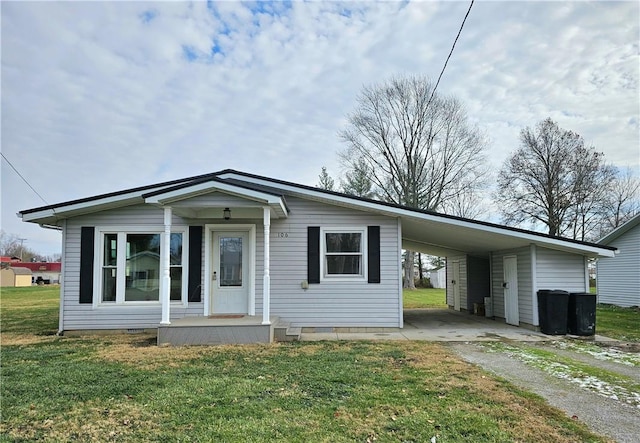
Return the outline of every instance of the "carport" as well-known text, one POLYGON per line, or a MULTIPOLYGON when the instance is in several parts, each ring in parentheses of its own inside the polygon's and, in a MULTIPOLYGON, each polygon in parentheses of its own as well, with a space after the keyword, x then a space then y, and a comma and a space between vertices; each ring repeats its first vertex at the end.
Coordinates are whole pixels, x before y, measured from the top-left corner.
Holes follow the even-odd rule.
MULTIPOLYGON (((589 292, 588 262, 590 258, 615 256, 615 249, 592 243, 561 238, 516 228, 424 211, 397 209, 401 224, 403 249, 447 258, 446 275, 447 304, 453 311, 472 313, 474 304, 483 304, 490 316, 515 326, 524 325, 534 330, 539 326, 537 292, 543 289, 560 289, 572 292, 589 292)), ((443 323, 460 324, 454 316, 434 316, 432 326, 443 323)), ((405 328, 411 328, 413 321, 425 324, 405 311, 405 328)), ((481 322, 486 320, 475 317, 474 321, 481 322)))

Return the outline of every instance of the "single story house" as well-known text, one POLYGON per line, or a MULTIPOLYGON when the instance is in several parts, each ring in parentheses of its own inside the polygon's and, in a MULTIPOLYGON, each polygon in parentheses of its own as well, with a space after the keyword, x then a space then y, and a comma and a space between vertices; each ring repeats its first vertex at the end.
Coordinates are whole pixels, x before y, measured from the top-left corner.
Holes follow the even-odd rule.
POLYGON ((205 325, 208 319, 231 322, 234 317, 252 318, 264 326, 283 321, 290 327, 324 331, 340 328, 403 328, 402 249, 407 249, 453 259, 459 264, 451 270, 458 289, 452 293, 451 304, 456 310, 468 306, 477 293, 466 288, 482 286, 482 295, 491 297, 495 315, 510 324, 538 326, 536 290, 545 289, 588 290, 587 262, 588 257, 614 257, 613 247, 553 237, 534 232, 386 203, 233 170, 223 171, 21 211, 22 220, 62 230, 62 275, 59 331, 111 329, 128 330, 158 328, 159 336, 182 323, 205 325), (142 289, 148 292, 142 300, 139 294, 142 289))
POLYGON ((32 274, 30 269, 24 267, 3 266, 0 272, 0 287, 22 287, 31 286, 32 282, 32 274))
POLYGON ((597 262, 597 284, 598 302, 616 305, 623 307, 640 306, 640 213, 598 241, 599 245, 616 247, 618 251, 615 257, 609 257, 599 258, 597 262))

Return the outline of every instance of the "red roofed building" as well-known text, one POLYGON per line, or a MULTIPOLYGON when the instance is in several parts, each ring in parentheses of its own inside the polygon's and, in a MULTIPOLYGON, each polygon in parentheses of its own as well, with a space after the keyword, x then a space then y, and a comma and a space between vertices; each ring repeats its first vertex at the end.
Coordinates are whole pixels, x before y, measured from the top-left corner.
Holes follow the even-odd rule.
POLYGON ((61 267, 62 263, 58 262, 47 263, 43 262, 37 262, 33 263, 27 262, 21 262, 18 266, 30 269, 32 271, 34 283, 42 282, 45 284, 56 284, 60 283, 61 267))

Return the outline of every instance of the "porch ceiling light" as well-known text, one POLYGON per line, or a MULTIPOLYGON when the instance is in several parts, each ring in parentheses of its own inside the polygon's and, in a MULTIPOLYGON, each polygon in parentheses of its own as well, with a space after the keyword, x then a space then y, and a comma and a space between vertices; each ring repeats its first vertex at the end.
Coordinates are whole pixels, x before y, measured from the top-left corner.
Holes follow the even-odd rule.
POLYGON ((225 208, 223 212, 223 216, 224 220, 229 220, 231 217, 231 212, 229 208, 225 208))

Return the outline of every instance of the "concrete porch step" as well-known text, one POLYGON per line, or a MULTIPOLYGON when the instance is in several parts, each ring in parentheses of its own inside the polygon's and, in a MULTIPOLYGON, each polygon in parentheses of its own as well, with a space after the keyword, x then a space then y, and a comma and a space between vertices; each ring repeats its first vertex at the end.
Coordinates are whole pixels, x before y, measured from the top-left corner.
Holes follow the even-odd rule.
POLYGON ((299 341, 301 333, 301 328, 295 327, 291 327, 289 322, 285 322, 278 320, 276 324, 273 325, 274 340, 280 342, 286 342, 299 341))

